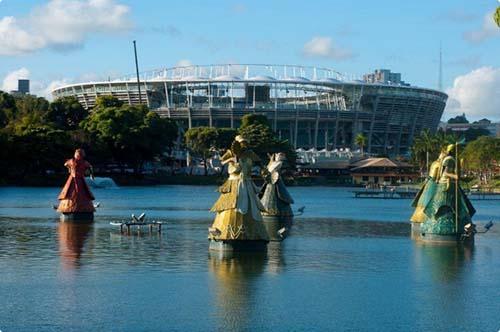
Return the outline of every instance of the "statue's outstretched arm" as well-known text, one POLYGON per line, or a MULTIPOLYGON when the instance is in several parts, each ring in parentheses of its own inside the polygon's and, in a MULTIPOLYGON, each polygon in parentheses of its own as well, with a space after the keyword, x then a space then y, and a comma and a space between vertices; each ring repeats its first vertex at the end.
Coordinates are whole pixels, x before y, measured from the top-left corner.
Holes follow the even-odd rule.
POLYGON ((458 175, 454 173, 451 173, 446 171, 445 170, 444 175, 455 180, 458 180, 458 175))
POLYGON ((90 177, 93 181, 95 180, 93 167, 91 166, 93 165, 89 164, 89 171, 90 177))
POLYGON ((65 168, 66 167, 67 169, 69 174, 70 172, 71 174, 71 159, 70 159, 68 160, 64 163, 65 168))

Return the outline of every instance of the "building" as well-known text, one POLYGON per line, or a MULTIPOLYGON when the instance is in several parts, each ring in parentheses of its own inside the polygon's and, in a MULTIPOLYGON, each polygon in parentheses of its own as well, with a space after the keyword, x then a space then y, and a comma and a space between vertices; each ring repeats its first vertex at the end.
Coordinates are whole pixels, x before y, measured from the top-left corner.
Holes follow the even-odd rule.
POLYGON ((424 128, 436 132, 448 95, 435 90, 410 86, 375 82, 354 81, 331 69, 299 66, 273 65, 229 65, 190 66, 165 69, 148 72, 141 75, 139 87, 134 76, 108 81, 76 83, 59 87, 52 92, 54 97, 75 96, 85 108, 90 109, 95 105, 96 98, 101 95, 112 95, 129 104, 139 104, 139 97, 153 110, 162 116, 175 119, 183 129, 197 126, 238 127, 242 116, 249 113, 256 113, 266 115, 280 139, 288 139, 295 147, 323 149, 355 148, 354 137, 361 132, 367 137, 367 144, 364 148, 367 153, 383 153, 391 155, 408 154, 414 137, 424 128))
POLYGON ((18 79, 18 89, 16 90, 10 91, 11 94, 16 95, 25 95, 30 93, 30 80, 28 79, 18 79))
POLYGON ((487 119, 483 119, 470 123, 451 123, 441 122, 438 127, 445 131, 451 130, 451 131, 459 134, 462 132, 464 132, 470 129, 483 129, 487 130, 490 134, 490 136, 496 137, 500 137, 500 123, 494 123, 487 119))
POLYGON ((416 171, 414 166, 408 163, 396 161, 386 158, 369 158, 350 164, 350 171, 353 183, 359 185, 388 185, 412 183, 419 178, 420 174, 416 171))
POLYGON ((411 85, 401 80, 401 74, 392 72, 388 69, 378 69, 371 73, 363 75, 363 80, 368 83, 374 83, 389 84, 407 86, 411 85))

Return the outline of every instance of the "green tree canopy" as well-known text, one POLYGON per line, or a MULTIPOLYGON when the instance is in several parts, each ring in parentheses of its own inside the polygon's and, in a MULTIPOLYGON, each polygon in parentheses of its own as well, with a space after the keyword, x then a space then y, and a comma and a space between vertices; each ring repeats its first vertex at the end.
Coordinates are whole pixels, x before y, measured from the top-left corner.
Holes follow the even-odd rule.
POLYGON ((118 107, 121 107, 124 103, 116 97, 111 95, 104 95, 102 96, 98 96, 95 103, 95 108, 118 107))
POLYGON ((466 169, 478 172, 478 174, 483 175, 490 178, 493 172, 491 171, 495 169, 500 161, 500 138, 483 136, 475 140, 468 143, 464 150, 462 155, 464 159, 466 169))
POLYGON ((296 155, 295 151, 291 145, 289 144, 287 140, 279 140, 272 130, 266 117, 262 115, 249 114, 244 116, 243 117, 238 133, 246 139, 250 148, 261 157, 262 161, 268 159, 268 154, 279 152, 285 152, 289 165, 295 165, 296 155))
POLYGON ((30 95, 22 95, 24 96, 15 97, 16 106, 19 116, 23 116, 27 115, 36 114, 42 117, 46 114, 49 108, 49 101, 42 97, 38 97, 30 95))
POLYGON ((365 145, 366 147, 367 140, 366 135, 365 137, 363 133, 360 133, 356 135, 355 140, 355 144, 359 146, 361 150, 362 155, 364 151, 364 149, 365 145))
POLYGON ((172 147, 174 141, 177 136, 177 126, 172 120, 160 118, 156 113, 149 111, 145 106, 131 106, 127 105, 106 107, 100 104, 93 111, 88 118, 81 123, 82 128, 88 132, 92 139, 92 144, 101 145, 117 162, 129 164, 133 166, 136 172, 141 168, 144 162, 160 156, 163 152, 172 147))
POLYGON ((56 100, 51 103, 47 112, 46 117, 47 121, 52 122, 57 128, 64 129, 74 129, 78 128, 79 123, 88 116, 88 111, 83 108, 76 97, 71 96, 69 97, 63 97, 56 100))
POLYGON ((257 124, 263 125, 269 127, 270 125, 268 120, 266 116, 265 115, 257 114, 247 114, 243 116, 241 120, 240 129, 252 125, 259 125, 257 124))
POLYGON ((204 162, 205 174, 208 175, 207 168, 207 159, 210 158, 213 153, 213 151, 216 147, 218 135, 217 129, 210 127, 195 127, 187 130, 185 134, 185 142, 187 147, 194 155, 202 158, 204 162))
POLYGON ((464 112, 464 114, 456 116, 456 117, 451 118, 446 122, 449 124, 468 124, 469 122, 466 117, 464 112))
POLYGON ((10 176, 21 180, 28 175, 36 174, 41 175, 45 174, 45 170, 62 170, 64 160, 68 158, 74 148, 72 143, 69 138, 67 133, 47 126, 35 125, 33 124, 26 127, 23 131, 9 137, 9 145, 8 149, 9 157, 9 161, 7 168, 10 176))
POLYGON ((5 127, 8 123, 9 121, 15 117, 17 110, 15 100, 13 96, 9 94, 2 91, 0 91, 0 128, 5 127))
POLYGON ((438 156, 443 147, 456 141, 456 137, 452 134, 441 131, 439 131, 435 134, 432 134, 430 130, 426 129, 419 134, 419 136, 415 137, 411 149, 412 160, 423 170, 428 166, 427 161, 431 162, 435 160, 438 156))
POLYGON ((482 136, 488 136, 491 134, 490 133, 487 129, 483 128, 468 128, 464 133, 464 137, 467 142, 469 142, 473 141, 482 136))
POLYGON ((230 148, 232 143, 234 139, 237 134, 237 130, 230 128, 217 128, 217 137, 215 145, 215 148, 222 151, 222 150, 226 150, 230 148))

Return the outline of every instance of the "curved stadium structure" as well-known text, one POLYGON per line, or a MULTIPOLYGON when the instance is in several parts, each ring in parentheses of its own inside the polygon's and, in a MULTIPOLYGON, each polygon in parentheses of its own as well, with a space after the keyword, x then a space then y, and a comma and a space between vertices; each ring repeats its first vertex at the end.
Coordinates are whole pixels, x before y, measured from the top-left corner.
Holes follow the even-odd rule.
POLYGON ((338 148, 355 147, 354 138, 358 133, 363 133, 367 139, 365 150, 370 153, 407 154, 415 135, 427 128, 434 132, 437 128, 448 96, 439 91, 388 82, 384 84, 349 79, 344 75, 331 69, 299 66, 271 65, 237 65, 236 64, 178 67, 152 71, 141 74, 139 87, 135 75, 116 80, 71 84, 56 89, 52 92, 54 97, 75 96, 86 109, 94 107, 96 98, 101 95, 112 95, 129 104, 138 104, 140 99, 151 109, 163 116, 175 119, 183 129, 198 126, 231 127, 237 128, 242 116, 249 113, 265 114, 270 121, 275 132, 283 139, 287 139, 297 148, 333 149, 338 148))

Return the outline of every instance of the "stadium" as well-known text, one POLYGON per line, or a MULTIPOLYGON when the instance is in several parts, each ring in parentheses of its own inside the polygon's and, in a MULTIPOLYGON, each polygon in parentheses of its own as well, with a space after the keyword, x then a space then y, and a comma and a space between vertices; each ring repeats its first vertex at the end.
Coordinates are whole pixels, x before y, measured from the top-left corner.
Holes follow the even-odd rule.
POLYGON ((95 105, 96 98, 101 95, 112 95, 131 105, 143 103, 162 116, 176 120, 183 129, 199 126, 230 127, 237 128, 243 115, 253 113, 266 115, 274 130, 281 139, 288 139, 296 148, 333 150, 356 147, 354 139, 361 132, 366 138, 365 152, 374 154, 407 155, 415 135, 424 129, 436 131, 448 96, 436 90, 411 86, 401 81, 370 82, 366 80, 358 80, 331 69, 314 67, 282 65, 254 65, 228 64, 201 66, 197 65, 156 70, 142 73, 138 85, 136 75, 113 80, 65 85, 54 90, 53 97, 75 96, 85 108, 90 109, 95 105))

